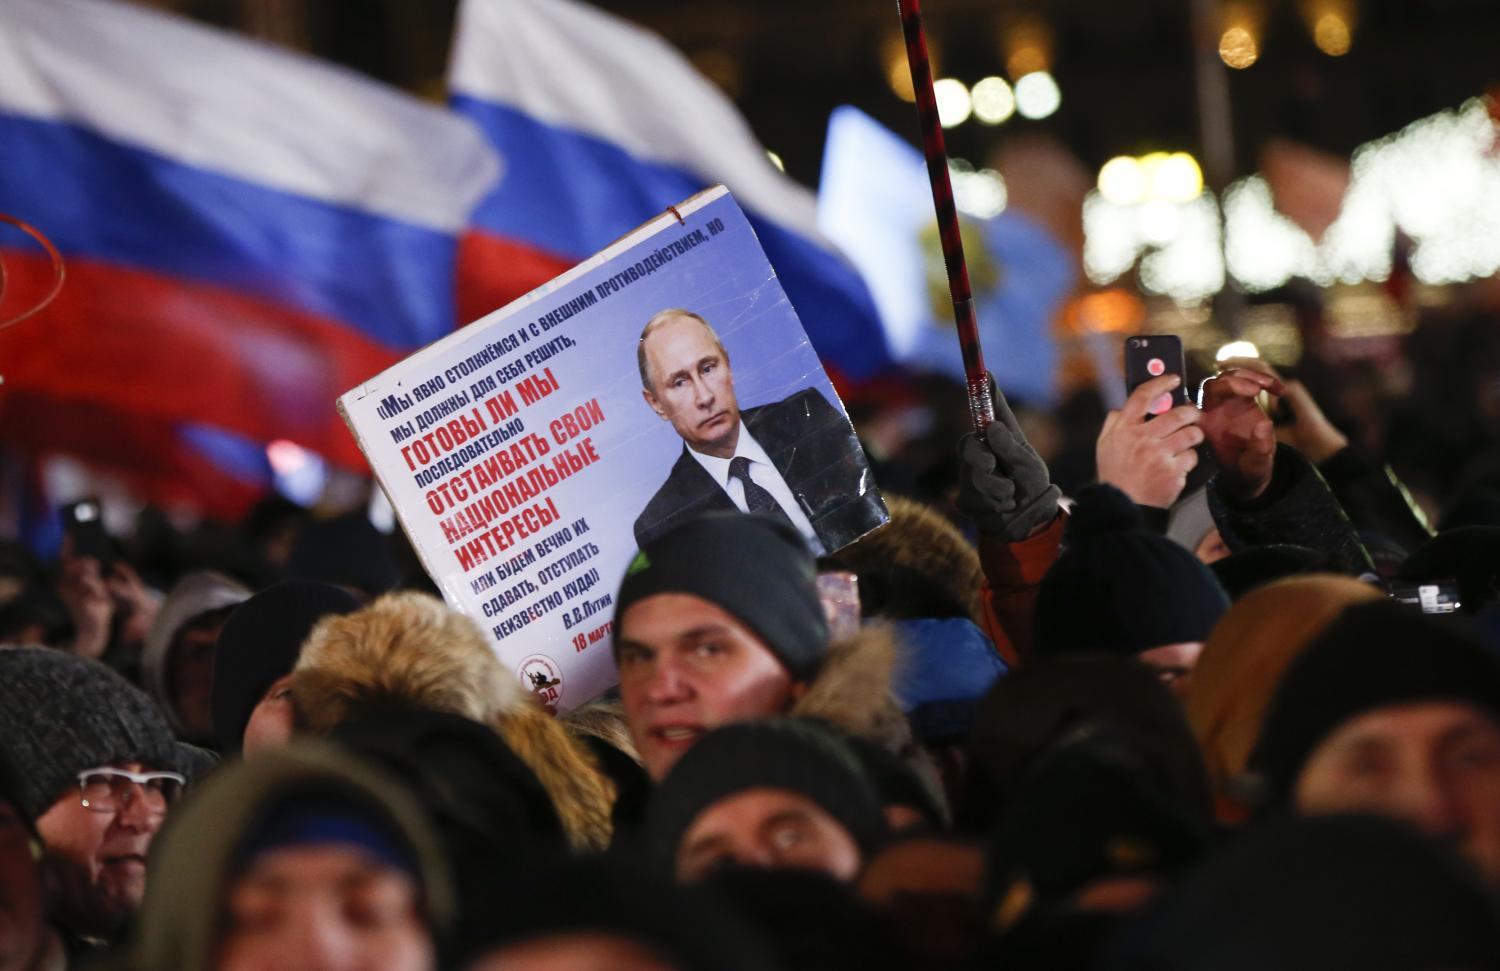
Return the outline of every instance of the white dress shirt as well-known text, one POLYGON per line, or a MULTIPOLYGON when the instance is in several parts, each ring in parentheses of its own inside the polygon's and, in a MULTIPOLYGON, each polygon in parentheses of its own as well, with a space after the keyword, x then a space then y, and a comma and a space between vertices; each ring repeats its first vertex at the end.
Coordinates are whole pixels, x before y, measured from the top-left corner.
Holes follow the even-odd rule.
POLYGON ((749 475, 751 480, 771 494, 795 528, 804 536, 815 555, 822 555, 824 549, 810 521, 804 513, 788 485, 764 449, 742 424, 735 452, 730 458, 720 458, 704 454, 688 447, 689 453, 728 495, 737 508, 745 512, 749 511, 743 485, 739 479, 730 476, 732 458, 743 457, 749 460, 749 475))

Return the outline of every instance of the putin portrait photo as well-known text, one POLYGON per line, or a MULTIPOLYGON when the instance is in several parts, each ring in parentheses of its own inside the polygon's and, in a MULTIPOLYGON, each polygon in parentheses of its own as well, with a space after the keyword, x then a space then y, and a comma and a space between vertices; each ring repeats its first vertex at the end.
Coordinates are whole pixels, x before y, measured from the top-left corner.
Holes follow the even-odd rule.
POLYGON ((682 438, 683 449, 661 486, 634 523, 635 541, 642 546, 679 523, 703 512, 736 509, 773 516, 788 522, 805 537, 815 553, 832 552, 881 524, 888 517, 849 420, 815 388, 806 388, 778 401, 740 409, 729 356, 709 322, 692 311, 676 308, 659 311, 645 324, 638 346, 638 365, 646 404, 682 438))

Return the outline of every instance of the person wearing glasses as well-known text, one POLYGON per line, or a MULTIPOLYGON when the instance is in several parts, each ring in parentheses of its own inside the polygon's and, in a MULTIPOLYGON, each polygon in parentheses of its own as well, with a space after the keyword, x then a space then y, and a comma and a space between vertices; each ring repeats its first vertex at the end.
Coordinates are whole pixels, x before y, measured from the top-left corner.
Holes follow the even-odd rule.
POLYGON ((0 756, 11 766, 16 802, 41 841, 41 868, 50 893, 49 918, 72 950, 108 945, 119 941, 142 901, 146 887, 148 850, 169 809, 208 757, 176 741, 162 714, 144 693, 100 663, 55 650, 29 647, 0 647, 0 756))

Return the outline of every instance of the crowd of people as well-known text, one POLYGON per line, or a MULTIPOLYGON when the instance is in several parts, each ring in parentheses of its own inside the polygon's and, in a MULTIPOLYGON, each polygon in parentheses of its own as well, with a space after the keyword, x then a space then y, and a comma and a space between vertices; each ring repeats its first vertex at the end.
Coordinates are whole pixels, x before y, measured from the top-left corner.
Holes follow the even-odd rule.
MULTIPOLYGON (((229 544, 200 534, 191 550, 158 523, 105 559, 65 547, 55 567, 11 545, 0 562, 0 971, 262 969, 510 971, 907 968, 1090 969, 1500 968, 1500 486, 1478 473, 1448 492, 1424 481, 1425 513, 1376 449, 1327 419, 1308 387, 1257 361, 1232 361, 1203 386, 1198 403, 1159 408, 1181 379, 1152 378, 1093 428, 1094 470, 1088 485, 1058 477, 999 392, 995 423, 962 439, 951 479, 909 500, 887 485, 888 525, 819 559, 796 530, 771 516, 714 511, 650 537, 616 585, 613 646, 620 681, 614 693, 554 717, 495 655, 482 629, 443 602, 411 557, 355 515, 318 521, 289 504, 265 503, 229 544), (820 572, 857 577, 862 623, 831 615, 818 593, 820 572)), ((1444 460, 1494 469, 1493 424, 1444 460)), ((914 485, 872 446, 876 476, 914 485)))

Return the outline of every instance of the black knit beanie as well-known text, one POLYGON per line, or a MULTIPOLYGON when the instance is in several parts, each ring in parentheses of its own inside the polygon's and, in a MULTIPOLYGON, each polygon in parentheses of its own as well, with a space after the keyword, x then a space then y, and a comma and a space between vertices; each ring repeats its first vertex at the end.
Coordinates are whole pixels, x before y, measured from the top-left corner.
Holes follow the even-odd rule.
POLYGON ((816 588, 816 564, 800 536, 788 526, 765 516, 728 512, 707 514, 690 520, 648 544, 628 567, 616 600, 616 617, 622 619, 633 603, 664 592, 695 595, 727 611, 757 635, 797 681, 809 680, 822 664, 828 649, 829 627, 816 588))
POLYGON ((1043 578, 1036 605, 1037 653, 1049 655, 1080 651, 1134 654, 1160 646, 1204 641, 1230 601, 1212 572, 1183 547, 1145 528, 1135 503, 1113 486, 1094 484, 1081 490, 1067 525, 1064 552, 1043 578))
POLYGON ((1307 758, 1327 736, 1353 717, 1381 708, 1415 702, 1444 700, 1470 702, 1500 719, 1500 666, 1461 619, 1427 616, 1415 607, 1385 600, 1349 607, 1302 652, 1283 675, 1272 698, 1249 766, 1268 784, 1272 798, 1288 798, 1307 758))
POLYGON ((757 787, 788 790, 809 798, 842 825, 866 854, 887 834, 880 799, 853 753, 838 738, 812 723, 788 719, 735 723, 708 733, 685 753, 655 790, 647 810, 646 832, 649 849, 655 862, 670 872, 680 841, 695 819, 706 809, 726 797, 757 787))
POLYGON ((79 771, 120 762, 139 762, 154 770, 175 771, 191 776, 200 765, 187 747, 178 745, 161 712, 144 693, 102 663, 53 649, 32 647, 0 647, 0 751, 14 774, 13 785, 18 808, 33 821, 75 784, 79 771))
POLYGON ((357 598, 341 588, 319 581, 291 580, 274 585, 250 597, 235 609, 221 631, 216 646, 211 701, 214 735, 219 751, 227 756, 239 753, 250 714, 273 683, 293 670, 303 643, 311 630, 324 616, 347 614, 360 608, 357 598))

